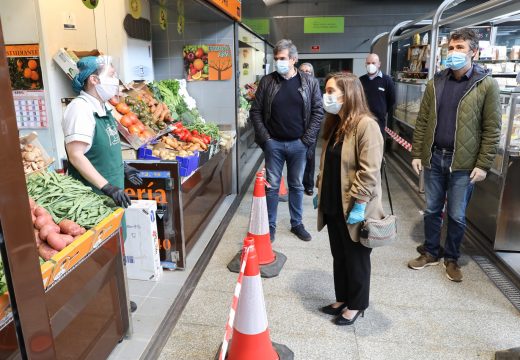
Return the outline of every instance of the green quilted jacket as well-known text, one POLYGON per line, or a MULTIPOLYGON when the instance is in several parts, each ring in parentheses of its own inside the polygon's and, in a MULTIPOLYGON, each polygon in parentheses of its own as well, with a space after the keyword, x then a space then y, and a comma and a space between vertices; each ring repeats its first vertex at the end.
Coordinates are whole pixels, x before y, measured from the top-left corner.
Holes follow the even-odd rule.
MULTIPOLYGON (((474 64, 473 74, 459 103, 457 111, 454 151, 451 170, 471 170, 476 167, 488 171, 493 163, 500 137, 501 125, 501 110, 498 83, 482 68, 474 64)), ((423 166, 429 167, 432 155, 432 149, 437 123, 437 117, 438 103, 442 97, 442 93, 449 74, 449 70, 445 70, 436 74, 433 79, 428 82, 421 104, 415 127, 413 138, 412 157, 416 159, 421 159, 423 166)))

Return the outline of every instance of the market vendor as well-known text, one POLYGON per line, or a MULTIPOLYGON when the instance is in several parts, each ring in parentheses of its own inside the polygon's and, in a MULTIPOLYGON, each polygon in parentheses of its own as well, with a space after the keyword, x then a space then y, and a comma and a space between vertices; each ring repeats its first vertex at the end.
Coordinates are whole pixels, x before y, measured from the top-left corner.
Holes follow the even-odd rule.
POLYGON ((68 105, 65 111, 62 126, 65 138, 66 150, 69 162, 68 174, 92 188, 96 192, 111 197, 117 206, 128 207, 131 203, 130 198, 124 191, 124 181, 125 177, 135 185, 140 185, 142 181, 137 170, 123 163, 120 140, 115 119, 105 106, 105 102, 119 93, 119 81, 109 56, 87 56, 77 62, 79 73, 73 79, 72 84, 73 90, 80 95, 68 105))
MULTIPOLYGON (((140 185, 142 181, 137 170, 123 163, 120 140, 115 119, 105 106, 105 102, 119 93, 119 81, 109 56, 90 56, 80 59, 77 64, 79 72, 72 81, 73 90, 80 95, 66 107, 62 124, 65 140, 65 145, 69 163, 68 174, 92 188, 95 193, 108 195, 113 200, 117 206, 127 207, 132 204, 129 197, 124 191, 124 183, 125 177, 135 185, 140 185)), ((130 301, 130 310, 133 312, 138 308, 134 301, 130 301)), ((126 226, 123 216, 122 225, 124 239, 126 232, 126 226)))

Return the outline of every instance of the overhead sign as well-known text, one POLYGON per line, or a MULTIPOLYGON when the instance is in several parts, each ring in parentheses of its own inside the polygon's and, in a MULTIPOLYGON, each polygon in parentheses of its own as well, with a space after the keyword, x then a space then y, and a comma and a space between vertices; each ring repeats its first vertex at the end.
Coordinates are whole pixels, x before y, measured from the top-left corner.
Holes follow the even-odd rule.
POLYGON ((209 2, 213 4, 229 15, 233 18, 239 21, 241 20, 241 0, 206 0, 209 2))
POLYGON ((344 17, 304 17, 304 33, 310 34, 331 33, 344 33, 344 17))
POLYGON ((261 35, 265 35, 270 34, 270 23, 268 18, 259 18, 255 19, 243 19, 243 23, 251 28, 256 33, 261 35))
POLYGON ((311 51, 314 53, 320 52, 320 46, 318 45, 314 45, 312 46, 311 47, 311 51))

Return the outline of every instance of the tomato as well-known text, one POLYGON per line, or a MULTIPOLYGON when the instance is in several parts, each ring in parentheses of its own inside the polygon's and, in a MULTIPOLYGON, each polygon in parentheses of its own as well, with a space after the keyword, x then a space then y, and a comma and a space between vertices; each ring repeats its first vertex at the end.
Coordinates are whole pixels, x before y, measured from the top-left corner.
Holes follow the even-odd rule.
POLYGON ((132 123, 132 124, 136 124, 136 123, 140 122, 139 119, 135 113, 131 112, 130 112, 125 116, 127 116, 131 119, 132 123))
POLYGON ((112 97, 110 100, 109 98, 109 103, 114 106, 118 105, 119 102, 116 96, 112 97))
POLYGON ((139 136, 139 135, 141 132, 138 126, 136 125, 131 125, 128 129, 128 130, 131 135, 135 135, 139 136))
POLYGON ((145 130, 141 132, 140 136, 145 139, 147 139, 152 137, 155 135, 149 130, 145 130))
POLYGON ((130 109, 128 105, 124 103, 120 103, 116 105, 116 110, 120 113, 124 115, 130 112, 130 109))
POLYGON ((130 117, 129 114, 125 115, 120 119, 120 123, 125 127, 128 128, 134 124, 134 123, 131 117, 130 117))
POLYGON ((135 127, 136 125, 139 129, 141 133, 142 132, 146 130, 146 128, 144 124, 140 121, 139 120, 135 123, 135 127))
POLYGON ((196 129, 192 131, 192 135, 199 135, 199 133, 196 129))

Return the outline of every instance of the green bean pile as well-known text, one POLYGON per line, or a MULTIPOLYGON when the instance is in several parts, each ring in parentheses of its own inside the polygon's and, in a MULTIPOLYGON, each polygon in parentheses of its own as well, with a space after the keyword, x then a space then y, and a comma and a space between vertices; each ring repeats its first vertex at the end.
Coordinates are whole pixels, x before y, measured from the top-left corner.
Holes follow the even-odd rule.
POLYGON ((95 226, 114 211, 111 207, 116 207, 111 199, 103 195, 99 195, 93 192, 91 188, 86 186, 79 181, 69 176, 62 175, 48 171, 40 174, 36 174, 28 178, 27 183, 27 188, 29 194, 37 204, 45 208, 51 215, 55 223, 59 223, 64 219, 72 220, 84 228, 89 229, 95 226))

